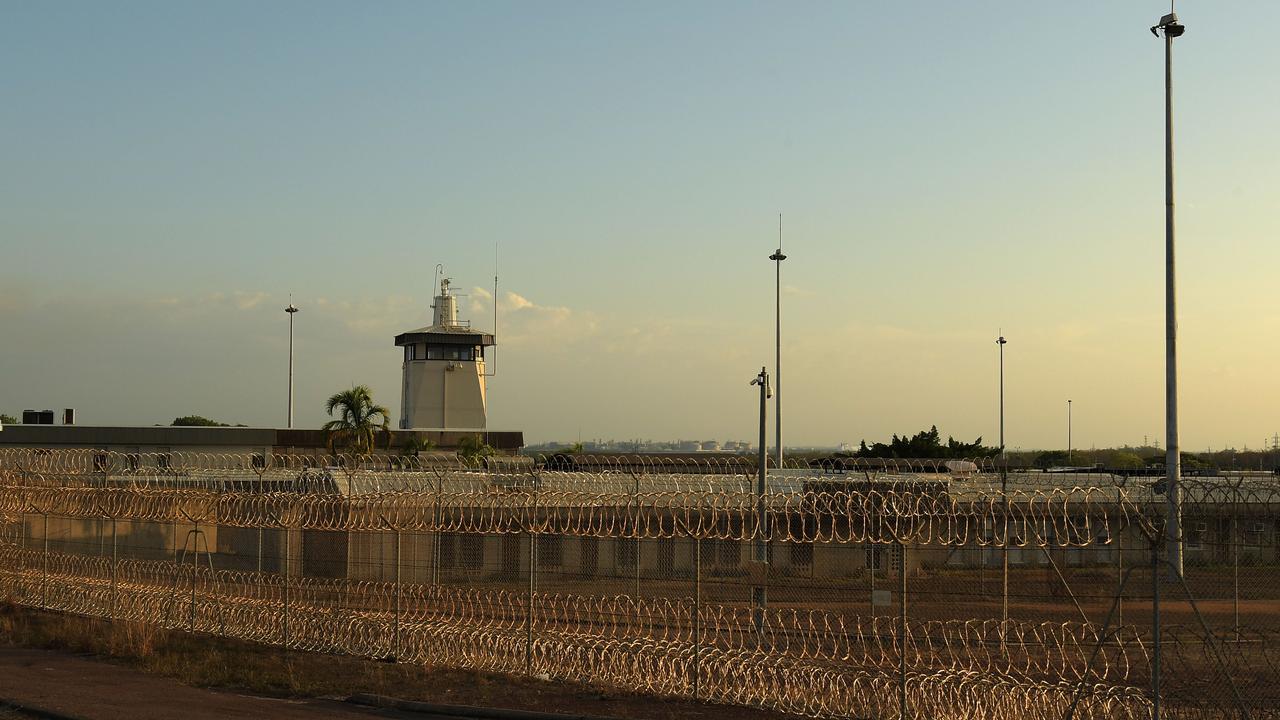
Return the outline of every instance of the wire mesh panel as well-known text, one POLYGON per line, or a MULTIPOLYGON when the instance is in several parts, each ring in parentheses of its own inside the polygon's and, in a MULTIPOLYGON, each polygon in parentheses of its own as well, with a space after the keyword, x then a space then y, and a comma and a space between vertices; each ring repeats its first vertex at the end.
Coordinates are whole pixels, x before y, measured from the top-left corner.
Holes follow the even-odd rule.
POLYGON ((1166 506, 1157 483, 1099 475, 954 473, 924 463, 774 472, 760 495, 748 466, 578 459, 484 467, 372 457, 300 461, 290 457, 171 455, 158 457, 56 451, 0 453, 0 583, 18 604, 327 652, 608 683, 627 689, 760 706, 820 717, 1018 718, 1278 717, 1280 609, 1276 537, 1280 484, 1263 477, 1187 478, 1180 526, 1186 561, 1182 578, 1165 562, 1166 506))

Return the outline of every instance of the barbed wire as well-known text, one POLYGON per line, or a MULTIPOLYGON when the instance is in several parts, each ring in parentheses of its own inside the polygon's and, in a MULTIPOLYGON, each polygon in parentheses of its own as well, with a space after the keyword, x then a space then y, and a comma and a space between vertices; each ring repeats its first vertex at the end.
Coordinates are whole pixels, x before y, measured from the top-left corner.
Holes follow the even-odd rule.
MULTIPOLYGON (((111 453, 103 450, 0 450, 0 583, 19 604, 311 650, 602 682, 629 689, 754 705, 820 717, 899 717, 904 697, 911 716, 992 720, 1063 717, 1072 706, 1075 718, 1149 718, 1153 637, 1145 626, 1098 626, 1086 620, 1069 622, 869 617, 801 602, 760 607, 667 595, 547 592, 416 583, 300 576, 287 542, 298 530, 396 537, 401 533, 529 537, 530 564, 538 538, 563 537, 951 548, 1041 548, 1061 584, 1067 584, 1049 549, 1109 548, 1129 530, 1147 536, 1154 554, 1163 535, 1165 503, 1158 480, 1102 474, 992 474, 990 464, 882 462, 772 472, 760 497, 753 468, 730 458, 678 459, 560 456, 466 462, 452 455, 316 457, 243 453, 111 453), (283 573, 214 569, 211 554, 191 551, 202 527, 275 531, 284 542, 283 573), (101 532, 110 520, 114 555, 116 522, 167 524, 175 546, 170 561, 103 557, 101 532), (72 553, 72 523, 97 522, 99 552, 72 553), (50 550, 49 521, 68 529, 50 550), (26 546, 41 518, 43 550, 26 546), (176 548, 178 526, 191 528, 181 556, 176 548)), ((1243 686, 1263 717, 1279 717, 1280 630, 1239 624, 1228 630, 1166 624, 1163 632, 1168 717, 1221 717, 1223 707, 1203 698, 1224 673, 1243 686)), ((1182 479, 1183 513, 1209 519, 1230 517, 1233 538, 1241 515, 1272 522, 1280 507, 1280 481, 1262 475, 1182 479)))
MULTIPOLYGON (((622 453, 602 454, 553 452, 512 455, 468 455, 439 451, 422 451, 411 454, 374 453, 290 453, 201 451, 127 452, 87 448, 0 448, 0 464, 31 471, 68 473, 131 472, 157 467, 175 471, 246 468, 297 470, 321 468, 380 470, 415 470, 445 468, 466 468, 492 470, 519 470, 531 468, 572 472, 642 473, 751 474, 759 468, 757 455, 717 453, 699 454, 622 453)), ((968 474, 997 471, 999 464, 996 458, 949 459, 863 458, 839 456, 810 459, 790 459, 781 469, 785 471, 807 471, 814 474, 898 473, 907 474, 968 474)), ((766 458, 769 469, 778 469, 771 458, 766 458)))
POLYGON ((9 548, 0 551, 0 576, 11 598, 20 603, 78 614, 139 622, 308 650, 516 672, 532 671, 560 678, 605 682, 645 692, 688 695, 696 673, 704 697, 824 717, 846 717, 875 709, 875 717, 895 717, 900 679, 893 673, 906 649, 908 701, 914 717, 1024 718, 1053 716, 1083 686, 1081 717, 1142 718, 1149 705, 1139 689, 1124 684, 1144 643, 1134 628, 1114 636, 1105 662, 1086 667, 1095 631, 1078 623, 1021 623, 929 622, 909 624, 905 641, 891 618, 849 618, 821 611, 770 610, 761 631, 749 608, 707 603, 697 608, 691 599, 578 596, 313 578, 210 569, 197 563, 109 559, 9 548))
POLYGON ((944 546, 1083 547, 1108 544, 1122 526, 1152 522, 1134 504, 1123 501, 1117 505, 1109 490, 1090 488, 1013 492, 1004 497, 963 498, 912 491, 818 491, 770 492, 764 497, 765 515, 758 513, 755 493, 726 491, 614 493, 503 487, 457 492, 385 492, 360 495, 232 492, 174 489, 51 486, 51 484, 0 484, 0 512, 46 514, 80 518, 112 518, 138 521, 207 523, 227 526, 359 531, 374 530, 500 534, 520 533, 654 539, 664 538, 817 543, 908 543, 944 546))

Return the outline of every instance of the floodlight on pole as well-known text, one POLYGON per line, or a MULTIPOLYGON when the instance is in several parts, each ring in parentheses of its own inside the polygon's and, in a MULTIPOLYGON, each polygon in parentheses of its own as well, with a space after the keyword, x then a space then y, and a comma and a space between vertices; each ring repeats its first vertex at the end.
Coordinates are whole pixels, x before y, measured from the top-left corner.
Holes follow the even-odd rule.
POLYGON ((289 348, 288 371, 288 400, 287 427, 292 429, 294 421, 293 382, 293 325, 294 315, 300 310, 292 303, 290 295, 290 304, 284 309, 289 317, 289 348))
POLYGON ((1155 36, 1163 35, 1165 48, 1165 136, 1166 316, 1166 479, 1167 507, 1166 536, 1169 567, 1177 577, 1183 577, 1183 562, 1180 471, 1180 447, 1178 426, 1176 281, 1175 246, 1174 159, 1172 97, 1172 40, 1184 34, 1185 28, 1172 11, 1161 18, 1160 22, 1150 30, 1155 36))
POLYGON ((1003 536, 1002 547, 1002 606, 1001 618, 1002 622, 1001 637, 1004 638, 1004 631, 1008 618, 1008 583, 1009 579, 1008 552, 1008 532, 1009 528, 1007 488, 1007 464, 1005 446, 1004 348, 1007 341, 1001 332, 996 342, 999 348, 999 447, 1000 453, 1003 536))
POLYGON ((756 510, 759 526, 754 543, 754 560, 755 566, 760 575, 752 589, 752 594, 757 632, 763 636, 765 614, 767 606, 766 569, 768 559, 766 541, 768 530, 768 519, 765 500, 767 476, 766 471, 767 456, 766 437, 767 401, 773 394, 766 366, 762 368, 758 375, 750 381, 750 386, 759 386, 759 462, 756 492, 756 510))

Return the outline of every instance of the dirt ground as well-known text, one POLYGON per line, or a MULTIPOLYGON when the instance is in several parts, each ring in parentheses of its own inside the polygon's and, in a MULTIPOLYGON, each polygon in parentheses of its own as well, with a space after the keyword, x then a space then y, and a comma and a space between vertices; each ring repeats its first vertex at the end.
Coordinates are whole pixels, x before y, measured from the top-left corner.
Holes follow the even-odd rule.
POLYGON ((352 720, 379 716, 331 700, 359 693, 371 693, 433 703, 493 707, 648 720, 780 720, 794 716, 745 708, 624 693, 594 686, 488 673, 387 663, 350 657, 297 652, 226 639, 168 632, 134 624, 116 623, 9 606, 0 613, 0 698, 94 720, 142 720, 177 717, 193 720, 230 717, 315 718, 352 720))
POLYGON ((3 648, 0 652, 0 699, 28 707, 38 708, 88 720, 146 720, 182 717, 192 720, 215 720, 219 718, 271 718, 278 720, 368 720, 374 716, 360 708, 331 700, 266 698, 190 687, 172 679, 157 677, 129 668, 95 659, 46 650, 3 648))

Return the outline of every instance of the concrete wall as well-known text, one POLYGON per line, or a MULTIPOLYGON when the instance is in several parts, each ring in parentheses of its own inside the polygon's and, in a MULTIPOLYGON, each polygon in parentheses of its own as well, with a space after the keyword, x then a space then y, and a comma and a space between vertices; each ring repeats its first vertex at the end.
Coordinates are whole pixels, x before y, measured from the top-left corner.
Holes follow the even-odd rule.
POLYGON ((430 360, 413 360, 402 363, 402 406, 400 426, 404 429, 419 428, 450 428, 479 429, 487 427, 484 361, 430 360))

